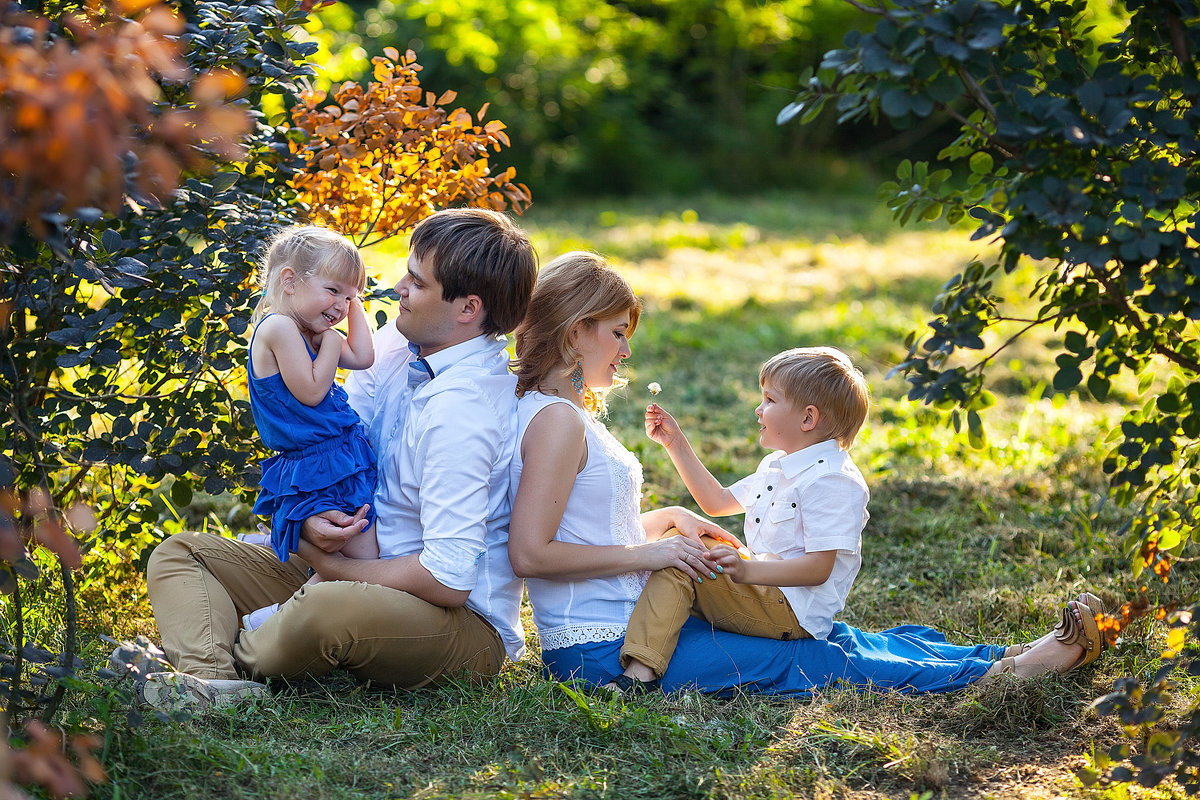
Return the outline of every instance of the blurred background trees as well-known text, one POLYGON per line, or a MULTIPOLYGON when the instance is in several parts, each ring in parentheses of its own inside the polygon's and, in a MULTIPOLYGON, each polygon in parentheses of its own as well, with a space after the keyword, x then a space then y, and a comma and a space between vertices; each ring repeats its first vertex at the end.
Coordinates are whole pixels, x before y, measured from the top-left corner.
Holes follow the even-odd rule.
MULTIPOLYGON (((827 176, 827 169, 812 159, 813 152, 837 144, 847 155, 860 156, 866 146, 854 130, 779 128, 773 122, 780 106, 788 101, 799 69, 816 63, 862 15, 842 0, 669 0, 661 2, 598 3, 587 0, 532 0, 520 3, 498 3, 485 0, 386 0, 335 5, 310 26, 335 70, 330 79, 353 78, 366 71, 366 59, 386 46, 414 50, 424 67, 427 86, 453 87, 467 109, 491 103, 491 114, 506 121, 513 145, 508 158, 541 200, 582 195, 655 192, 746 191, 816 182, 827 176)), ((871 144, 868 156, 885 153, 871 144)))

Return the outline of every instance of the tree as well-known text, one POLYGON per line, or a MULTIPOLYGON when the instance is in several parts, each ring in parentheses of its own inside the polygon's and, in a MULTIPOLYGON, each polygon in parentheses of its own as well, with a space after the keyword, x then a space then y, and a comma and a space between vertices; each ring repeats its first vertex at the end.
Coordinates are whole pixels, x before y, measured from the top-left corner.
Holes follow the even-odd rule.
MULTIPOLYGON (((1138 375, 1142 404, 1129 410, 1103 463, 1116 500, 1135 509, 1126 539, 1137 574, 1148 568, 1165 580, 1186 545, 1198 535, 1197 488, 1200 483, 1200 231, 1200 84, 1195 57, 1200 50, 1200 11, 1193 0, 1124 0, 1129 25, 1098 44, 1090 33, 1088 9, 1084 0, 999 3, 988 0, 897 0, 894 5, 850 3, 879 18, 872 33, 847 35, 843 49, 827 52, 816 74, 807 73, 795 101, 780 112, 779 121, 814 119, 826 106, 836 108, 839 122, 881 116, 902 127, 941 112, 958 122, 961 134, 938 157, 961 172, 905 162, 883 191, 900 221, 975 218, 974 239, 992 238, 1001 245, 996 263, 972 263, 947 283, 933 305, 935 319, 908 339, 908 357, 895 369, 908 378, 909 398, 953 409, 976 442, 984 436, 980 412, 994 401, 984 382, 996 355, 1017 338, 1040 325, 1066 330, 1052 386, 1057 392, 1084 391, 1103 401, 1119 374, 1138 375), (1035 319, 1012 319, 993 290, 993 283, 1025 258, 1037 260, 1040 274, 1034 293, 1041 306, 1035 319), (995 338, 1002 325, 1017 326, 1016 333, 995 338)), ((1171 773, 1190 791, 1200 790, 1200 761, 1195 754, 1200 708, 1194 701, 1180 725, 1163 723, 1173 670, 1200 672, 1199 608, 1157 610, 1172 626, 1161 668, 1145 683, 1125 677, 1098 707, 1118 715, 1143 744, 1136 754, 1121 744, 1099 761, 1131 762, 1106 771, 1107 778, 1153 785, 1171 773)), ((1150 610, 1140 597, 1103 622, 1111 638, 1132 618, 1150 610)))
POLYGON ((53 717, 76 666, 75 568, 113 588, 137 579, 140 558, 156 542, 163 482, 170 478, 170 501, 186 507, 196 491, 250 495, 255 489, 260 448, 244 387, 247 327, 256 298, 255 274, 262 247, 278 228, 309 218, 331 221, 336 202, 363 238, 399 234, 442 205, 473 203, 495 208, 528 203, 528 193, 507 169, 493 176, 487 154, 505 144, 500 121, 475 126, 463 109, 443 110, 447 95, 424 104, 412 59, 365 87, 343 86, 334 104, 305 92, 314 45, 294 36, 314 5, 307 0, 197 1, 171 7, 158 0, 116 0, 79 6, 74 0, 29 0, 30 11, 12 0, 0 0, 0 285, 0 587, 12 600, 0 610, 0 704, 12 715, 53 717), (347 165, 408 164, 413 154, 424 167, 396 182, 406 193, 377 215, 370 192, 340 196, 347 165), (295 111, 273 123, 262 110, 269 95, 295 111), (418 126, 391 126, 387 113, 419 116, 418 126), (360 98, 363 126, 350 125, 352 97, 360 98), (55 606, 55 613, 28 614, 35 601, 55 606))
POLYGON ((459 100, 472 110, 486 104, 509 124, 514 144, 507 157, 540 193, 566 197, 589 193, 688 192, 717 188, 738 191, 778 185, 780 174, 803 174, 812 161, 813 132, 780 131, 772 121, 795 65, 809 63, 838 40, 856 14, 835 0, 684 0, 599 3, 588 0, 529 0, 517 4, 482 0, 356 0, 320 22, 326 26, 315 34, 350 79, 372 68, 360 53, 376 55, 387 45, 402 53, 412 48, 426 68, 425 79, 460 88, 459 100), (744 146, 749 135, 757 141, 754 148, 744 146))
MULTIPOLYGON (((488 154, 510 144, 503 122, 496 120, 477 125, 465 108, 444 109, 458 94, 451 89, 439 95, 421 91, 415 54, 410 50, 403 56, 387 47, 384 56, 374 58, 374 79, 365 88, 351 81, 341 85, 331 99, 321 91, 305 91, 292 113, 297 126, 307 137, 298 148, 304 164, 293 183, 314 218, 352 238, 362 248, 409 229, 426 216, 451 203, 466 203, 501 210, 509 206, 522 212, 530 202, 529 188, 515 182, 514 167, 493 175, 488 154)), ((477 116, 481 123, 487 111, 486 102, 477 116)))

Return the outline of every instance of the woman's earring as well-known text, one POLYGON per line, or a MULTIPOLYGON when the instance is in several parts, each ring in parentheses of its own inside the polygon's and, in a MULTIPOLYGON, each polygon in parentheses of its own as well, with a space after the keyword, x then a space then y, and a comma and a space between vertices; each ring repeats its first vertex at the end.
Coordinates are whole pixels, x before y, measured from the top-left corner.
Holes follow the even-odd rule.
POLYGON ((584 377, 581 362, 577 362, 574 369, 570 375, 571 384, 576 393, 582 394, 584 390, 584 377))

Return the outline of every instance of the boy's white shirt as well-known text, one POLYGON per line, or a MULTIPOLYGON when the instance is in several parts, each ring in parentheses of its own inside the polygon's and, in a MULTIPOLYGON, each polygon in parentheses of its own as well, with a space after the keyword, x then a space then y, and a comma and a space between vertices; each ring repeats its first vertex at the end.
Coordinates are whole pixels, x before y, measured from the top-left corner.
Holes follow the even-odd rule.
POLYGON ((418 554, 422 565, 440 582, 450 588, 471 591, 466 605, 489 621, 501 635, 511 659, 518 659, 526 648, 519 614, 522 584, 512 571, 506 550, 511 509, 508 497, 508 474, 514 448, 516 416, 515 377, 509 371, 505 337, 479 336, 426 357, 435 377, 414 389, 408 386, 409 362, 414 359, 405 337, 390 322, 375 333, 375 364, 368 370, 353 371, 345 386, 352 407, 364 422, 378 461, 378 484, 375 495, 376 533, 382 559, 418 554))
POLYGON ((828 580, 819 586, 780 587, 801 626, 816 639, 825 639, 830 634, 834 616, 844 608, 848 593, 861 565, 861 533, 870 516, 866 509, 870 494, 866 482, 846 451, 841 450, 835 440, 827 440, 789 454, 779 450, 765 456, 755 472, 728 488, 745 510, 744 536, 747 544, 754 553, 773 553, 784 559, 798 558, 807 552, 836 551, 833 569, 828 580))

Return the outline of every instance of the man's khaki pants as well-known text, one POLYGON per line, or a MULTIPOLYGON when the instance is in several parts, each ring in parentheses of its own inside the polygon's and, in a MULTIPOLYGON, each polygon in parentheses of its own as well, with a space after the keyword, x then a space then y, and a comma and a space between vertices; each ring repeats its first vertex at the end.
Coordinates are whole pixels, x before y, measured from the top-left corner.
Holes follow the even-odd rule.
POLYGON ((151 556, 147 571, 148 592, 168 660, 180 671, 208 679, 233 679, 245 674, 254 679, 316 677, 340 667, 376 683, 410 689, 433 684, 460 673, 480 677, 495 676, 504 662, 505 652, 501 638, 487 622, 467 608, 441 608, 400 590, 356 582, 332 581, 306 586, 308 564, 294 555, 283 564, 271 549, 207 533, 180 533, 159 544, 151 556), (278 601, 281 609, 255 630, 238 632, 241 615, 278 601))
MULTIPOLYGON (((705 574, 701 583, 674 567, 654 572, 648 580, 632 612, 620 656, 621 667, 627 667, 631 659, 636 659, 651 668, 660 678, 665 671, 677 644, 681 628, 690 615, 703 619, 719 629, 740 634, 780 640, 809 638, 810 634, 801 627, 779 587, 736 583, 719 572, 714 580, 705 574)), ((701 538, 709 549, 720 543, 708 537, 701 538)))

